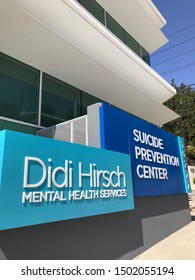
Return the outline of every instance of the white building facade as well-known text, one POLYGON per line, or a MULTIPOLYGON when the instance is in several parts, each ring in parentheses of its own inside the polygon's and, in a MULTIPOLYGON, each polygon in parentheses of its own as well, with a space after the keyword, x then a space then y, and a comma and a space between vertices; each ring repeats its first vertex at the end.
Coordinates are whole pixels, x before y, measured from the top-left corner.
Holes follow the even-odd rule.
POLYGON ((2 0, 0 4, 0 34, 1 38, 0 45, 0 71, 1 87, 0 101, 2 105, 0 112, 0 129, 9 128, 34 134, 36 130, 78 117, 85 114, 87 106, 99 101, 104 101, 143 119, 159 126, 178 117, 175 113, 163 105, 165 101, 173 96, 176 92, 169 84, 150 67, 149 55, 168 41, 160 30, 166 24, 165 20, 150 0, 142 1, 122 1, 84 0, 77 1, 71 0, 50 0, 32 1, 16 0, 10 1, 2 0))

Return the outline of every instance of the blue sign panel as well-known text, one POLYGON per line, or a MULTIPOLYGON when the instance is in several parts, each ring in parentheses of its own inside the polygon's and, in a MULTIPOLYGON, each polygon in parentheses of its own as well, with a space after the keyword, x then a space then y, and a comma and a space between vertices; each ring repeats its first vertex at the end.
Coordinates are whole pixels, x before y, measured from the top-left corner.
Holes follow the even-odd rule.
POLYGON ((177 137, 151 124, 123 111, 106 104, 100 104, 100 111, 101 143, 101 147, 106 149, 130 154, 131 160, 132 171, 134 190, 135 196, 149 196, 165 194, 185 193, 186 191, 185 185, 186 179, 184 175, 183 163, 183 156, 180 151, 177 137))
POLYGON ((127 210, 134 208, 130 162, 129 155, 64 142, 10 131, 1 131, 0 137, 0 230, 43 223, 83 217, 127 210))

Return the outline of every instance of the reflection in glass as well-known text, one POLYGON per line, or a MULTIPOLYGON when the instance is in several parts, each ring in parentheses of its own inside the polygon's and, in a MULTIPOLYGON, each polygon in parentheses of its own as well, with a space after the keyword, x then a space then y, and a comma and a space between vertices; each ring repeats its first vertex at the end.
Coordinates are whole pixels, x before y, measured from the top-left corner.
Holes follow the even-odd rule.
POLYGON ((65 83, 46 74, 43 74, 42 91, 42 106, 41 121, 41 125, 46 127, 54 125, 58 123, 72 119, 80 116, 80 91, 77 89, 65 83))
POLYGON ((14 119, 35 124, 37 124, 38 116, 38 107, 39 75, 39 71, 1 53, 0 54, 0 115, 5 117, 14 119))

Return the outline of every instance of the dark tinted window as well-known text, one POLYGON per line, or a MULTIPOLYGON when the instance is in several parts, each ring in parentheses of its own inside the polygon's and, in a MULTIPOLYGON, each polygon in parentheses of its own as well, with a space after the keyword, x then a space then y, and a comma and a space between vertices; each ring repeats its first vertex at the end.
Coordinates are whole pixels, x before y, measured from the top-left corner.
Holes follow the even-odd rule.
POLYGON ((114 34, 122 41, 124 42, 125 41, 124 38, 124 29, 110 16, 107 12, 106 15, 106 25, 109 30, 114 34))
POLYGON ((32 134, 36 134, 36 132, 38 129, 27 125, 23 125, 18 123, 11 122, 3 120, 0 120, 0 130, 9 129, 7 130, 12 130, 24 133, 32 134))
POLYGON ((142 47, 141 48, 142 58, 149 66, 150 64, 150 57, 148 52, 142 47))
POLYGON ((44 74, 43 73, 42 92, 42 108, 41 121, 41 125, 47 127, 65 121, 78 117, 80 114, 80 91, 77 89, 63 82, 48 75, 44 74))
POLYGON ((5 117, 27 122, 37 124, 38 118, 38 103, 39 81, 39 71, 1 53, 0 54, 0 115, 5 117))
POLYGON ((104 15, 104 10, 96 1, 92 0, 82 0, 78 1, 81 5, 87 9, 91 14, 103 24, 105 24, 104 15))
POLYGON ((134 51, 137 55, 141 56, 140 49, 140 44, 129 34, 125 31, 125 44, 134 51))
POLYGON ((81 115, 83 115, 87 114, 87 107, 98 102, 100 102, 100 100, 99 99, 88 94, 84 92, 82 92, 81 99, 81 115))

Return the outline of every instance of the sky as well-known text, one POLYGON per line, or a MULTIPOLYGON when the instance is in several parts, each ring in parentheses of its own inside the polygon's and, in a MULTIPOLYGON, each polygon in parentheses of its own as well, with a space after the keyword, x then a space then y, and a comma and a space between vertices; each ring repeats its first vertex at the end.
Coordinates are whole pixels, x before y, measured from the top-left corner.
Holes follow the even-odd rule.
POLYGON ((162 29, 162 31, 169 40, 170 41, 151 55, 151 66, 166 80, 170 83, 173 78, 177 86, 178 86, 182 83, 189 85, 193 84, 192 87, 195 88, 195 0, 153 0, 153 2, 163 16, 166 20, 167 24, 162 29))

